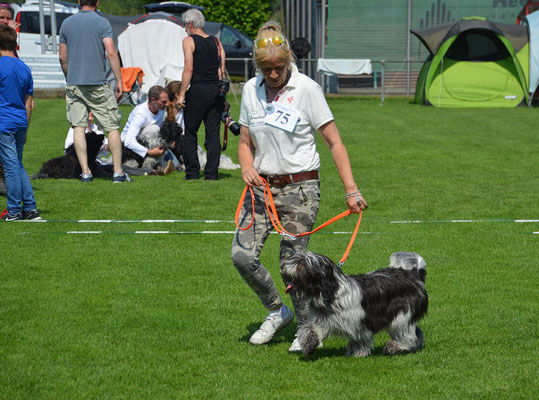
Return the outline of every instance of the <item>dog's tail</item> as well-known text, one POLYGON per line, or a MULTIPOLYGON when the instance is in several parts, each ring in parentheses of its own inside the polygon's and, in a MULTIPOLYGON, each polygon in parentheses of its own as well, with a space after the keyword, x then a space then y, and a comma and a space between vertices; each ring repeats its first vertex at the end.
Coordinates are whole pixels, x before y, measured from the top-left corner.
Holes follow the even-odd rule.
POLYGON ((395 268, 401 268, 407 270, 417 270, 420 277, 423 282, 425 281, 426 273, 426 263, 422 256, 416 253, 412 252, 394 252, 390 257, 390 267, 395 268))

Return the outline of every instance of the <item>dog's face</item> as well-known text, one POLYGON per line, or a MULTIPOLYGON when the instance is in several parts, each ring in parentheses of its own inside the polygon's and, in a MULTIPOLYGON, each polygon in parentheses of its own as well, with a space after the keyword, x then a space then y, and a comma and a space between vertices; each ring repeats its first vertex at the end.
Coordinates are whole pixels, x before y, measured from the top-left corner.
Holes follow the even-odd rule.
POLYGON ((155 147, 159 147, 162 149, 167 150, 172 147, 172 144, 178 141, 182 133, 182 128, 174 121, 165 120, 158 131, 148 130, 142 130, 137 136, 137 141, 145 147, 150 149, 155 147))
POLYGON ((173 142, 177 142, 180 137, 182 133, 182 129, 175 121, 171 121, 165 120, 160 130, 160 135, 165 142, 170 146, 173 142))
POLYGON ((328 257, 310 252, 298 252, 284 263, 281 269, 281 273, 286 286, 286 292, 304 297, 312 298, 314 302, 320 306, 327 306, 334 300, 339 284, 337 276, 342 273, 334 263, 328 257))

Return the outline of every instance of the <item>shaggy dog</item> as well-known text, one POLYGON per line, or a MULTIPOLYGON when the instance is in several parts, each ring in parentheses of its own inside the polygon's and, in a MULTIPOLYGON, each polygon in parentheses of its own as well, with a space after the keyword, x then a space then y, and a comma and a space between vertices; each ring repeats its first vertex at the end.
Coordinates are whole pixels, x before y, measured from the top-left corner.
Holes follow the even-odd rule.
POLYGON ((373 334, 385 329, 389 334, 390 339, 384 348, 384 353, 391 355, 420 350, 424 345, 423 333, 416 324, 426 314, 428 306, 428 297, 424 285, 426 275, 425 262, 417 253, 399 252, 390 255, 390 267, 359 275, 345 275, 335 263, 325 256, 309 252, 296 254, 282 266, 281 271, 288 292, 292 291, 300 300, 304 301, 309 311, 307 321, 299 327, 298 339, 305 355, 310 355, 324 339, 333 334, 348 339, 347 356, 367 357, 373 349, 373 334))
MULTIPOLYGON (((173 143, 175 143, 174 149, 174 153, 180 162, 183 163, 181 159, 181 149, 182 129, 175 121, 165 120, 158 133, 147 130, 142 130, 137 137, 136 141, 148 149, 152 149, 158 147, 166 151, 171 148, 173 143)), ((151 157, 142 157, 124 146, 122 150, 122 163, 129 167, 140 168, 155 169, 159 163, 158 159, 151 157)))
MULTIPOLYGON (((42 166, 38 173, 32 177, 41 179, 52 178, 79 179, 82 172, 73 144, 65 150, 65 155, 48 160, 42 166)), ((104 135, 98 135, 92 132, 88 132, 85 134, 87 145, 88 164, 93 176, 98 177, 112 176, 112 173, 107 172, 101 165, 96 162, 97 155, 98 155, 104 140, 104 135)))

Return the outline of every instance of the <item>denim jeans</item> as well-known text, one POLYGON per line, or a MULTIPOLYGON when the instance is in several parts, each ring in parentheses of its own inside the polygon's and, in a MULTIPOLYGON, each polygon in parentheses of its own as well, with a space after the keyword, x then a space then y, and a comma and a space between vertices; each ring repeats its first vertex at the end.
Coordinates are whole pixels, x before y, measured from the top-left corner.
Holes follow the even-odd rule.
POLYGON ((17 132, 0 132, 0 160, 4 166, 7 195, 7 210, 12 215, 20 214, 22 210, 27 211, 35 210, 37 208, 32 187, 30 181, 22 163, 23 148, 25 143, 26 135, 26 131, 19 131, 17 132))
POLYGON ((160 161, 160 165, 163 166, 165 166, 168 161, 171 160, 172 160, 175 168, 181 167, 180 166, 180 164, 177 158, 172 151, 172 150, 168 149, 162 157, 160 161))

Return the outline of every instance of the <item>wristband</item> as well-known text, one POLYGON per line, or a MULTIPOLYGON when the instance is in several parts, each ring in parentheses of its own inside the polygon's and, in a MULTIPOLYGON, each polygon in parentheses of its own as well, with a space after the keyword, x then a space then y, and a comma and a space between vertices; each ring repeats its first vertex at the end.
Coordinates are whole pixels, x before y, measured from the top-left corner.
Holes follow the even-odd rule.
POLYGON ((357 197, 362 196, 361 192, 359 190, 354 192, 348 193, 346 193, 345 198, 346 199, 353 197, 357 197))
POLYGON ((362 196, 360 191, 359 190, 351 193, 346 193, 345 198, 346 199, 354 197, 356 198, 356 201, 359 205, 361 202, 361 196, 362 196))

